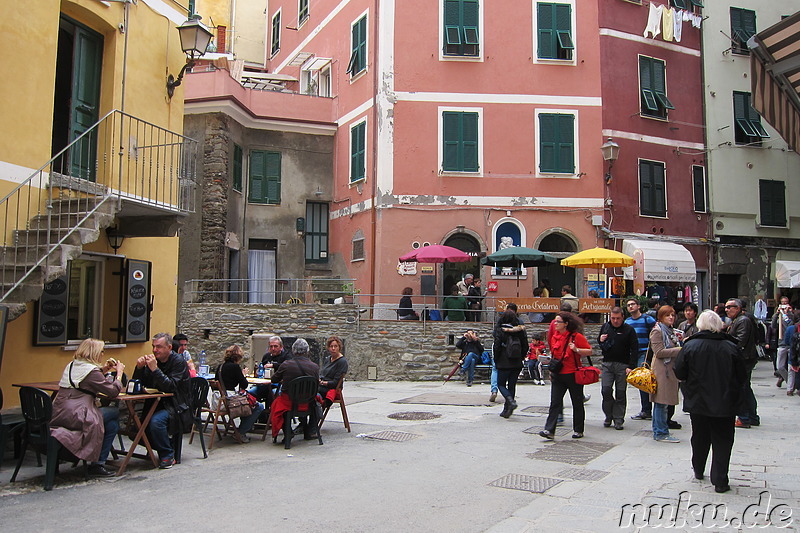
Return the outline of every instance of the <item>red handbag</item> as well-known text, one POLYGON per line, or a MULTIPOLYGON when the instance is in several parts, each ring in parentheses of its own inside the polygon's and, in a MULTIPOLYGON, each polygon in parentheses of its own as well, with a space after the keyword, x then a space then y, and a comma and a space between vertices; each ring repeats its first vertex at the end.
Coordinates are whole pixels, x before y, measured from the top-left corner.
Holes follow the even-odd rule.
POLYGON ((576 384, 585 385, 596 383, 600 380, 601 371, 597 367, 591 366, 581 366, 581 359, 579 355, 575 353, 576 359, 576 363, 577 369, 574 376, 576 384))

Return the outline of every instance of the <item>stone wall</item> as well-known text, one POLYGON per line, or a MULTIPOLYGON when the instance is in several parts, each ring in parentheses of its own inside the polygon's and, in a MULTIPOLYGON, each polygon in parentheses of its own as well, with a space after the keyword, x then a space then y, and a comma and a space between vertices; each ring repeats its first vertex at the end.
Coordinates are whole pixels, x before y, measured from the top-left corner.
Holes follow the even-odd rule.
MULTIPOLYGON (((233 344, 241 345, 248 357, 246 364, 251 360, 250 336, 254 334, 276 334, 288 341, 298 337, 306 338, 312 346, 312 359, 319 363, 325 339, 334 334, 344 340, 344 351, 350 365, 349 380, 368 380, 368 367, 377 367, 377 380, 386 381, 417 380, 422 381, 434 381, 442 379, 448 374, 460 355, 453 345, 456 339, 468 328, 475 329, 485 343, 491 339, 492 323, 425 322, 361 319, 355 305, 312 305, 222 304, 202 303, 182 305, 178 330, 188 335, 193 355, 205 349, 211 365, 217 365, 221 360, 224 349, 233 344)), ((586 336, 594 346, 599 325, 587 325, 586 336)), ((545 332, 548 324, 528 324, 528 332, 545 332)), ((258 362, 263 353, 254 355, 258 362)))

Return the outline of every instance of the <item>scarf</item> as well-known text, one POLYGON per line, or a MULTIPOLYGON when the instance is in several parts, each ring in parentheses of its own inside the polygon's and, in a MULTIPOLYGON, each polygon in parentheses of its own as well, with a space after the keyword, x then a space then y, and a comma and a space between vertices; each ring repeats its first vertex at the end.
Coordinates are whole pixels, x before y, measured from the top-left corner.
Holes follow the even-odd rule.
POLYGON ((70 369, 71 371, 71 378, 75 385, 79 385, 83 379, 85 379, 91 371, 99 368, 96 364, 82 359, 76 359, 67 365, 62 375, 59 386, 63 388, 74 388, 70 382, 70 369))
MULTIPOLYGON (((677 346, 677 338, 674 333, 672 328, 661 322, 658 322, 657 324, 662 334, 665 348, 673 348, 677 346)), ((671 358, 664 358, 663 360, 664 364, 668 364, 671 360, 671 358)))

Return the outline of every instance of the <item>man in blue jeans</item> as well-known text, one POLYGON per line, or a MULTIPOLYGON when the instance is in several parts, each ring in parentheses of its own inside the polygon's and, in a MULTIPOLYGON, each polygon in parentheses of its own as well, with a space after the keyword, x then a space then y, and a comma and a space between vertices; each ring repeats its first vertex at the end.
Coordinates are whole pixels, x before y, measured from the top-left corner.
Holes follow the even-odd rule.
MULTIPOLYGON (((636 298, 628 298, 626 301, 627 310, 630 315, 624 322, 634 328, 638 341, 638 365, 641 366, 644 362, 649 344, 649 335, 651 330, 656 323, 656 319, 649 315, 641 313, 640 304, 636 298)), ((635 415, 631 416, 631 419, 638 420, 650 420, 652 417, 652 404, 647 393, 640 391, 641 405, 641 411, 635 415)))
MULTIPOLYGON (((147 436, 160 458, 159 469, 171 468, 175 463, 174 451, 170 435, 180 433, 182 429, 179 418, 179 414, 189 409, 191 391, 189 371, 185 359, 172 351, 172 337, 167 333, 157 333, 152 340, 153 353, 138 358, 132 379, 139 379, 144 387, 155 388, 164 393, 173 393, 172 397, 162 399, 147 428, 147 436)), ((145 413, 150 407, 150 403, 145 403, 145 413)))
POLYGON ((462 371, 467 373, 466 385, 471 388, 474 379, 475 365, 479 363, 484 350, 483 344, 480 341, 478 335, 471 329, 466 331, 460 339, 456 342, 455 346, 461 350, 462 366, 462 371))

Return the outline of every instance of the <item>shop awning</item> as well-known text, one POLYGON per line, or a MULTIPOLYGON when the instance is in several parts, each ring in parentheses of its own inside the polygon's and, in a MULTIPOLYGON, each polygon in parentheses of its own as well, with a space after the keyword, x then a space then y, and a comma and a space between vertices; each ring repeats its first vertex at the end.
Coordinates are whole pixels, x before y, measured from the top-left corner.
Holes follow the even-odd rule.
MULTIPOLYGON (((672 242, 624 239, 622 246, 622 253, 635 257, 635 252, 640 251, 644 259, 644 275, 645 281, 684 282, 695 282, 696 278, 695 262, 690 252, 683 246, 672 242)), ((633 267, 627 267, 623 269, 625 279, 633 279, 633 267)))
POLYGON ((775 261, 775 277, 778 288, 800 288, 800 261, 775 261))
POLYGON ((752 105, 772 127, 776 129, 791 148, 796 151, 800 148, 800 11, 753 36, 748 42, 748 46, 751 50, 751 69, 752 105))

